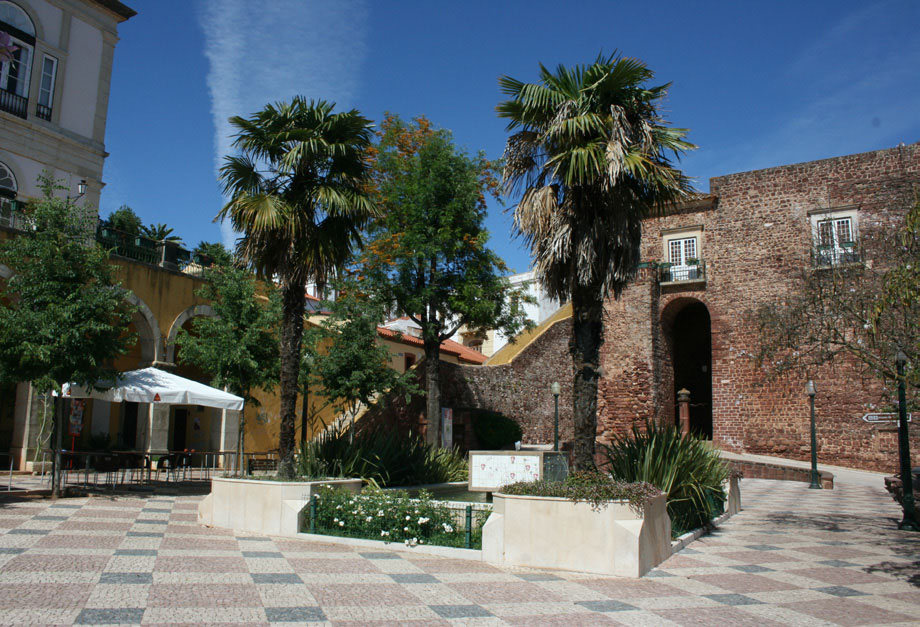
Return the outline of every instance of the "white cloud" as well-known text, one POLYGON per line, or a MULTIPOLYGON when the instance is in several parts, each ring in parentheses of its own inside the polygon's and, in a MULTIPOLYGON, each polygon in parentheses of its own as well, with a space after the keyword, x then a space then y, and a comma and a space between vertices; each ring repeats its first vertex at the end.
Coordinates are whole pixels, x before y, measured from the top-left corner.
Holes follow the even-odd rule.
MULTIPOLYGON (((296 95, 336 102, 337 109, 348 108, 356 95, 361 65, 365 56, 365 39, 368 11, 365 0, 337 0, 333 3, 314 0, 272 0, 268 2, 252 2, 248 0, 206 0, 200 13, 200 20, 205 36, 205 54, 209 62, 208 82, 214 126, 215 172, 219 169, 225 155, 230 154, 233 131, 227 119, 233 115, 248 116, 270 102, 289 100, 296 95)), ((231 244, 236 237, 227 222, 220 226, 225 244, 231 244)))

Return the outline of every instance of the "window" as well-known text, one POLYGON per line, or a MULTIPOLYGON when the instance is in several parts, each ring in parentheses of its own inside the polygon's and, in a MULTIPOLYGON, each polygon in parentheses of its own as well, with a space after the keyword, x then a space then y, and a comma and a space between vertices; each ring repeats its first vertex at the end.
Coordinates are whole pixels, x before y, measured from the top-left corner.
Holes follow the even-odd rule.
POLYGON ((11 228, 21 228, 22 222, 15 199, 17 194, 17 185, 15 177, 12 172, 6 164, 0 162, 0 226, 11 228))
POLYGON ((816 266, 828 266, 843 263, 853 263, 859 261, 859 255, 856 244, 856 210, 836 210, 812 214, 812 223, 814 246, 814 262, 816 266))
POLYGON ((43 58, 41 78, 39 88, 39 94, 36 113, 40 118, 50 121, 53 104, 57 60, 53 57, 46 55, 43 58))
POLYGON ((0 109, 23 118, 27 118, 27 105, 35 39, 35 30, 30 18, 19 6, 5 0, 0 2, 0 30, 8 37, 4 37, 13 48, 8 58, 0 60, 0 109))
POLYGON ((690 281, 705 281, 701 251, 702 247, 702 226, 696 226, 677 229, 663 233, 664 254, 662 271, 660 279, 662 283, 668 283, 690 281))

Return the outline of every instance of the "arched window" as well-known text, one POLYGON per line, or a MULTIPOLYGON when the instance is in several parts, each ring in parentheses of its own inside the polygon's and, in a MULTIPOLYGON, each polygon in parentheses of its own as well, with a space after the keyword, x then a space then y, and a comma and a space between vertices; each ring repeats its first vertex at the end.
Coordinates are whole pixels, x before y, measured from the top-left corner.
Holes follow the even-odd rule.
POLYGON ((4 163, 0 161, 0 197, 13 198, 17 195, 18 188, 15 176, 9 167, 4 163))
POLYGON ((16 4, 7 0, 0 0, 0 32, 5 33, 0 40, 0 44, 8 47, 8 58, 0 58, 0 109, 26 119, 30 80, 35 41, 35 30, 34 25, 26 12, 16 4))

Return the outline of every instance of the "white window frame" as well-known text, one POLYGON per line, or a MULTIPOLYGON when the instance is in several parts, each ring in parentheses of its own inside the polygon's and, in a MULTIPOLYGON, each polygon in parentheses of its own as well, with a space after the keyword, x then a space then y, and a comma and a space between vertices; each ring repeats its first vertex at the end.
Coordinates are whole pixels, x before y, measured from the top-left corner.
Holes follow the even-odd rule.
POLYGON ((38 103, 47 108, 53 110, 53 106, 55 90, 56 76, 58 64, 58 60, 53 56, 45 53, 42 58, 42 65, 41 65, 38 95, 38 103), (45 69, 45 63, 51 61, 50 84, 46 91, 44 84, 44 80, 47 75, 45 69), (43 102, 45 92, 47 92, 47 102, 43 102))
POLYGON ((821 210, 810 213, 810 218, 812 233, 812 243, 814 250, 814 262, 816 266, 823 267, 859 261, 857 245, 859 229, 857 208, 842 208, 844 209, 821 210), (848 222, 849 232, 849 240, 842 240, 839 232, 844 222, 848 222), (830 241, 828 242, 822 234, 830 233, 830 241))
POLYGON ((682 228, 663 232, 663 252, 662 261, 669 264, 668 282, 678 282, 703 280, 704 276, 700 269, 703 258, 703 230, 701 226, 682 228), (672 258, 672 243, 680 242, 679 263, 673 263, 672 258), (688 249, 689 240, 693 240, 693 254, 688 254, 688 249), (699 264, 690 264, 686 263, 688 259, 696 259, 699 264))

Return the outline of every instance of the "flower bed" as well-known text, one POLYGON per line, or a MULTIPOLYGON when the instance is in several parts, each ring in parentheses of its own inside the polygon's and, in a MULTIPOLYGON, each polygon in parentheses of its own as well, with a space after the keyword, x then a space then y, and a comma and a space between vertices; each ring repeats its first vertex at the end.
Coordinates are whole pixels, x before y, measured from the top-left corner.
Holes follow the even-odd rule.
POLYGON ((323 487, 318 490, 304 517, 304 532, 403 543, 480 549, 482 540, 482 527, 491 512, 491 507, 482 505, 453 504, 432 500, 431 495, 424 491, 412 499, 406 491, 385 491, 377 489, 366 489, 360 494, 323 487))

